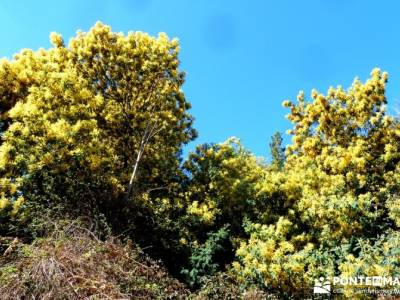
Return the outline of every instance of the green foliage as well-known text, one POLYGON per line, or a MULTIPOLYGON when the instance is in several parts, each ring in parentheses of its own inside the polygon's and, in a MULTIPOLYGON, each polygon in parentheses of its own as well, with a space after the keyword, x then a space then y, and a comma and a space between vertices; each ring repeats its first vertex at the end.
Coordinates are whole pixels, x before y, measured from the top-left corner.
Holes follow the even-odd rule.
POLYGON ((0 282, 3 284, 9 284, 17 275, 17 273, 18 269, 12 264, 8 264, 1 267, 0 268, 0 282))
POLYGON ((202 245, 198 245, 194 247, 192 254, 190 258, 189 265, 190 269, 185 269, 181 272, 187 278, 187 282, 193 287, 199 287, 206 279, 206 277, 212 275, 217 272, 220 267, 216 258, 224 249, 223 244, 227 239, 229 235, 229 231, 226 225, 225 227, 221 228, 216 232, 209 233, 206 242, 202 245))
POLYGON ((283 167, 285 159, 285 149, 282 145, 282 140, 283 142, 282 136, 280 132, 276 132, 271 138, 271 141, 269 145, 270 147, 270 152, 272 157, 272 161, 271 164, 279 169, 283 167))
POLYGON ((198 300, 204 300, 213 299, 217 300, 221 299, 232 300, 240 299, 247 300, 257 300, 274 299, 279 299, 273 295, 269 295, 259 289, 253 288, 246 290, 242 288, 237 280, 232 276, 225 272, 226 273, 218 273, 205 279, 204 283, 201 289, 193 299, 198 300))

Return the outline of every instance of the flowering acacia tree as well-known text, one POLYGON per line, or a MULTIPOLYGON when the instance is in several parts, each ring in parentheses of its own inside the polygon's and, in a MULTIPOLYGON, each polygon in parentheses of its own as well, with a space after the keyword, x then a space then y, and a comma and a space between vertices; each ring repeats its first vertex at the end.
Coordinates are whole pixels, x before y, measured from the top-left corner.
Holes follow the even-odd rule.
POLYGON ((3 133, 0 149, 0 208, 2 216, 22 216, 21 205, 28 207, 38 204, 48 207, 59 204, 77 211, 99 205, 106 207, 123 198, 127 201, 132 197, 150 189, 162 187, 168 188, 168 181, 178 173, 180 148, 195 137, 196 133, 192 127, 192 117, 186 112, 190 107, 181 90, 185 75, 177 69, 179 48, 177 40, 170 40, 164 33, 155 38, 140 32, 125 34, 112 32, 110 27, 98 23, 88 32, 78 32, 66 47, 61 36, 55 33, 51 34, 52 49, 38 51, 24 50, 9 61, 4 59, 0 63, 0 109, 3 133))
POLYGON ((388 75, 375 68, 371 74, 371 78, 364 83, 357 79, 347 91, 342 88, 330 88, 326 95, 313 91, 311 101, 306 101, 303 92, 299 94, 297 104, 285 100, 284 105, 292 109, 287 118, 295 124, 290 132, 293 136, 293 142, 288 148, 286 161, 282 171, 271 171, 261 184, 261 192, 269 202, 278 194, 280 205, 273 204, 269 210, 270 217, 261 222, 246 225, 251 238, 243 241, 237 251, 239 261, 233 264, 240 277, 244 280, 256 282, 262 286, 287 292, 298 296, 313 284, 315 278, 337 275, 350 276, 392 276, 400 271, 396 264, 400 256, 392 254, 398 245, 399 237, 396 224, 399 220, 399 212, 400 130, 396 120, 385 114, 385 87, 388 75))

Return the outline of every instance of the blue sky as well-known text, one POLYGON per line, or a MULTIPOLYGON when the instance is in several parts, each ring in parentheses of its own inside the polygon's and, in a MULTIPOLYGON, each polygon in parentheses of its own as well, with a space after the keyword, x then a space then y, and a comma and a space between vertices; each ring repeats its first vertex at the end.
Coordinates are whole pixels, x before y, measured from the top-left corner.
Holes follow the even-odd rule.
POLYGON ((48 35, 52 31, 60 32, 67 41, 78 29, 87 30, 98 20, 111 25, 114 31, 146 31, 155 36, 160 31, 166 32, 170 37, 179 37, 181 44, 181 68, 188 73, 184 89, 187 98, 193 105, 192 113, 196 119, 195 126, 199 132, 199 137, 189 148, 204 142, 220 142, 231 136, 238 136, 246 147, 258 155, 269 156, 268 145, 270 137, 275 131, 284 131, 291 126, 284 117, 287 112, 280 104, 284 99, 294 99, 301 88, 308 95, 313 86, 323 92, 331 85, 349 86, 354 77, 367 78, 372 68, 377 66, 389 72, 390 78, 387 95, 389 100, 390 108, 394 111, 400 100, 400 32, 400 1, 336 0, 275 1, 211 0, 196 1, 178 0, 156 0, 56 1, 0 0, 0 57, 10 57, 22 48, 49 47, 48 35))

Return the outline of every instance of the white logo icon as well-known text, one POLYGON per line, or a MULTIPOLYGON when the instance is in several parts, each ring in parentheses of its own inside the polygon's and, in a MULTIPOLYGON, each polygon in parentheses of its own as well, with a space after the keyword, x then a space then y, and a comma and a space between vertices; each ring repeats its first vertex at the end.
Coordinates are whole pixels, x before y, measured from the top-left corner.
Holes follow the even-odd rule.
POLYGON ((321 278, 315 280, 315 284, 313 290, 315 295, 316 294, 329 294, 331 290, 331 287, 330 282, 323 277, 319 277, 321 278))

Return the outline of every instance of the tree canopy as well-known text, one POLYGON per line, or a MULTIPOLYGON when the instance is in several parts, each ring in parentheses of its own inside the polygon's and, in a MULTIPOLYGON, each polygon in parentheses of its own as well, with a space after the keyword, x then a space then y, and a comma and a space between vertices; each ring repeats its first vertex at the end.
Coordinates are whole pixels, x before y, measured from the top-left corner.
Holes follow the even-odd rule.
POLYGON ((140 32, 127 34, 113 33, 108 26, 98 23, 88 32, 79 32, 66 46, 61 36, 55 33, 50 36, 53 48, 37 51, 23 50, 10 61, 2 60, 0 64, 0 83, 1 117, 5 130, 0 147, 1 197, 1 207, 10 209, 14 216, 23 202, 44 202, 46 206, 56 204, 71 204, 72 208, 92 208, 95 203, 105 205, 113 203, 125 193, 132 194, 132 185, 136 186, 134 193, 140 194, 150 189, 168 185, 167 181, 178 173, 180 148, 196 136, 188 110, 191 106, 185 99, 181 87, 184 81, 184 75, 178 68, 178 58, 179 48, 177 40, 171 40, 163 33, 157 39, 140 32))

